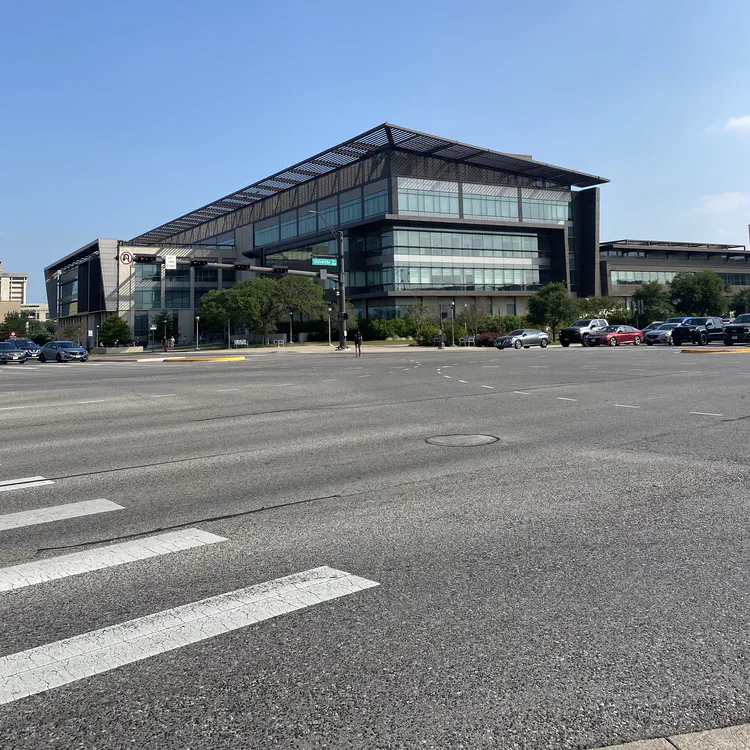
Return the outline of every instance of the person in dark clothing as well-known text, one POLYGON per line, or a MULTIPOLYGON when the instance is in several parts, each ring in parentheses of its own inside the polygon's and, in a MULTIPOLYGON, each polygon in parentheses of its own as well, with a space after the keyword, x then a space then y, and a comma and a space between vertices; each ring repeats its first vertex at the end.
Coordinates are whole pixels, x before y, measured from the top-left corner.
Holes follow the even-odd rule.
POLYGON ((361 347, 363 339, 362 335, 359 329, 354 333, 355 355, 357 357, 361 357, 361 347))

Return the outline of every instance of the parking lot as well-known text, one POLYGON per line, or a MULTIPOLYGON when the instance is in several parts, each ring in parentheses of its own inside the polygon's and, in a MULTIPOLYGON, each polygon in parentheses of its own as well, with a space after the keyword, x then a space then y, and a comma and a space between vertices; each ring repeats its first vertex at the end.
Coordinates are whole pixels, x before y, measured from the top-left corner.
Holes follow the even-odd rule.
POLYGON ((347 584, 346 594, 269 619, 265 616, 166 648, 98 662, 58 676, 14 677, 17 692, 0 693, 0 747, 126 747, 155 748, 216 747, 231 738, 251 746, 391 746, 538 748, 590 748, 747 722, 750 716, 746 644, 749 630, 747 534, 749 463, 746 449, 750 355, 684 354, 671 346, 374 352, 365 345, 362 359, 330 353, 262 353, 238 362, 152 363, 100 362, 0 367, 1 481, 0 610, 0 666, 6 656, 121 625, 258 585, 329 568, 347 584), (128 543, 129 557, 101 549, 128 543), (474 435, 497 440, 466 448, 474 435))

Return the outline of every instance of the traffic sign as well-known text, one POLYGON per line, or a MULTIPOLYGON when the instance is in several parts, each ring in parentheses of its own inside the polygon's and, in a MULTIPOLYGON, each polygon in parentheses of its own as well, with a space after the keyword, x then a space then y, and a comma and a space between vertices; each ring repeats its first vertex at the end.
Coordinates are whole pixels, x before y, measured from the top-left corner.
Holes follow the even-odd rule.
POLYGON ((176 270, 177 266, 177 260, 176 256, 170 255, 166 255, 166 264, 165 266, 166 270, 176 270))
POLYGON ((125 251, 120 254, 120 262, 126 265, 130 265, 133 261, 133 254, 127 251, 125 251))
POLYGON ((334 256, 312 256, 312 265, 316 266, 337 267, 337 258, 334 256))

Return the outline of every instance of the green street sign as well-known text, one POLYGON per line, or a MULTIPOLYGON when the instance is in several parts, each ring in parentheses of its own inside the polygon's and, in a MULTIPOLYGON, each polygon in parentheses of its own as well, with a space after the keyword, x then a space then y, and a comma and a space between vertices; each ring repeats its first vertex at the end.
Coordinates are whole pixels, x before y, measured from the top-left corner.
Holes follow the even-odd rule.
POLYGON ((337 258, 334 256, 317 256, 319 257, 312 256, 312 265, 316 266, 337 267, 337 258))

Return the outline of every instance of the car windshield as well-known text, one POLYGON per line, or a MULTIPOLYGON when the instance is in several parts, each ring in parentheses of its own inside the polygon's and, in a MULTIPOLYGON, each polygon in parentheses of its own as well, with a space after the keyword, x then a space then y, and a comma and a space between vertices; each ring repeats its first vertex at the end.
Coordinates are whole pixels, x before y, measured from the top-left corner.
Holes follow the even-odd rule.
POLYGON ((0 342, 0 349, 5 350, 13 350, 17 348, 13 343, 5 342, 0 342))
POLYGON ((698 318, 689 318, 685 321, 685 325, 702 325, 707 322, 707 318, 703 317, 698 318))
POLYGON ((14 343, 18 346, 27 347, 36 347, 36 344, 30 340, 26 339, 18 339, 9 343, 14 343))
POLYGON ((572 325, 572 327, 576 327, 578 326, 582 327, 587 326, 592 322, 590 319, 583 319, 579 320, 576 320, 572 325))
POLYGON ((511 331, 508 335, 513 336, 522 335, 525 331, 525 329, 516 329, 511 331))
POLYGON ((666 323, 661 325, 655 330, 671 330, 675 328, 680 324, 677 323, 666 323))
POLYGON ((616 332, 621 327, 619 326, 614 325, 610 325, 604 327, 600 329, 600 332, 616 332))
POLYGON ((57 347, 63 349, 78 348, 78 345, 72 342, 57 342, 57 347))
POLYGON ((737 316, 734 321, 734 323, 750 323, 750 314, 744 314, 737 316))

